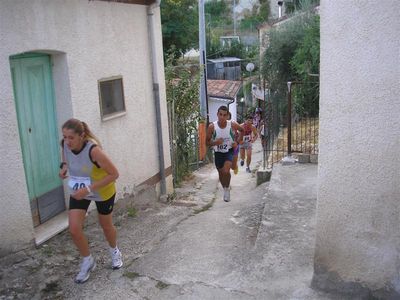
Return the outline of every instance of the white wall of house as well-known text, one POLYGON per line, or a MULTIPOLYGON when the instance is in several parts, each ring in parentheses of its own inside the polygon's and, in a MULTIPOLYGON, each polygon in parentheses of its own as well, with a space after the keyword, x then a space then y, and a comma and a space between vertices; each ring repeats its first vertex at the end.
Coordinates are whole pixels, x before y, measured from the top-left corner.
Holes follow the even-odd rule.
POLYGON ((400 247, 400 178, 399 174, 400 166, 399 152, 400 146, 400 88, 400 41, 399 37, 400 27, 400 2, 388 0, 379 2, 380 9, 373 1, 321 1, 320 132, 316 249, 315 256, 315 272, 314 281, 325 283, 330 279, 340 287, 342 283, 354 283, 372 290, 383 289, 394 289, 398 293, 400 289, 399 273, 400 269, 399 251, 400 247))
MULTIPOLYGON (((138 185, 155 176, 159 171, 155 109, 153 94, 151 63, 151 48, 149 39, 147 6, 112 2, 75 0, 63 1, 44 0, 40 1, 17 1, 0 1, 0 76, 1 80, 0 101, 2 106, 0 112, 0 171, 2 184, 0 188, 1 199, 0 204, 3 208, 0 212, 0 240, 3 245, 9 245, 9 250, 17 249, 33 239, 33 229, 23 165, 9 60, 9 56, 29 52, 42 52, 51 54, 55 89, 58 122, 59 128, 63 122, 72 117, 85 121, 101 141, 105 151, 119 169, 120 177, 117 182, 118 193, 117 199, 133 193, 138 185), (126 114, 110 120, 102 121, 100 115, 98 79, 121 75, 123 79, 126 110, 126 114)), ((156 51, 159 77, 165 161, 165 168, 171 167, 163 64, 160 13, 158 7, 156 11, 156 51)), ((167 176, 167 191, 172 192, 172 176, 167 176)))
MULTIPOLYGON (((279 16, 279 7, 278 2, 280 1, 275 0, 271 0, 270 3, 270 19, 277 19, 279 16)), ((283 5, 281 7, 281 13, 283 17, 286 13, 285 12, 285 5, 283 2, 283 5)), ((288 2, 286 1, 281 1, 284 2, 288 2)))
MULTIPOLYGON (((223 106, 228 106, 228 103, 232 101, 233 100, 217 98, 210 97, 209 100, 208 106, 209 110, 209 119, 210 123, 218 120, 217 113, 220 106, 225 105, 223 106)), ((232 116, 232 120, 236 120, 237 112, 237 108, 236 99, 234 103, 233 101, 229 106, 229 112, 230 110, 232 116)))

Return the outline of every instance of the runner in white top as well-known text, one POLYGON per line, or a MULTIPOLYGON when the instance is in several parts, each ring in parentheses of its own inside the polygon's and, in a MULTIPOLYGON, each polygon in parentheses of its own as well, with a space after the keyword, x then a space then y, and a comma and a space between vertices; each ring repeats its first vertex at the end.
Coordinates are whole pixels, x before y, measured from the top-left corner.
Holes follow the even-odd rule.
POLYGON ((225 202, 230 202, 230 182, 231 176, 230 172, 233 156, 233 152, 232 145, 234 140, 234 136, 232 128, 239 131, 240 135, 239 140, 241 139, 241 133, 243 132, 243 128, 239 124, 234 121, 227 121, 228 117, 228 108, 225 106, 220 106, 217 113, 218 121, 209 124, 207 132, 206 142, 208 146, 214 146, 215 164, 219 174, 219 180, 224 190, 224 196, 223 198, 225 202))

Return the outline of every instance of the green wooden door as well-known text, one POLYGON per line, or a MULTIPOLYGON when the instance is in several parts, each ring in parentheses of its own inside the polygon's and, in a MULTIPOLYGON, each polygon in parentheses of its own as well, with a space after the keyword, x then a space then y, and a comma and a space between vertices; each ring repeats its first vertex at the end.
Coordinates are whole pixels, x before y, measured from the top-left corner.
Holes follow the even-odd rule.
POLYGON ((32 53, 21 56, 15 56, 10 59, 19 129, 22 152, 29 197, 31 204, 32 212, 35 225, 44 222, 65 209, 64 196, 62 182, 58 176, 59 154, 59 149, 54 96, 50 60, 49 55, 36 54, 32 53))

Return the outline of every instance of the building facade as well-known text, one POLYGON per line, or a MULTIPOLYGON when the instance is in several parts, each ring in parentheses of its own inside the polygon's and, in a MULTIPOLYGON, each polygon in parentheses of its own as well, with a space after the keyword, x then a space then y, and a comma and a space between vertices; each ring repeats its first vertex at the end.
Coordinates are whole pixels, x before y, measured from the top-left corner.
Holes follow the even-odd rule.
POLYGON ((320 118, 318 188, 315 261, 313 286, 327 290, 333 290, 355 295, 374 295, 382 299, 400 299, 400 237, 399 232, 400 200, 400 160, 398 152, 400 145, 400 100, 399 84, 400 80, 400 41, 399 37, 400 27, 400 4, 396 1, 384 0, 379 4, 387 9, 376 11, 376 3, 367 0, 357 3, 346 1, 321 1, 320 118))
POLYGON ((152 1, 83 1, 79 0, 63 1, 25 1, 0 1, 0 75, 2 79, 0 120, 0 153, 2 181, 0 201, 3 207, 0 218, 0 255, 21 249, 34 241, 38 244, 66 227, 67 196, 62 182, 59 177, 61 126, 66 120, 73 117, 85 121, 100 140, 103 148, 118 168, 120 176, 117 182, 117 200, 133 195, 136 191, 145 187, 153 187, 160 193, 172 192, 172 180, 168 130, 159 131, 168 126, 162 47, 160 12, 158 5, 152 1), (47 226, 45 233, 40 229, 47 226))

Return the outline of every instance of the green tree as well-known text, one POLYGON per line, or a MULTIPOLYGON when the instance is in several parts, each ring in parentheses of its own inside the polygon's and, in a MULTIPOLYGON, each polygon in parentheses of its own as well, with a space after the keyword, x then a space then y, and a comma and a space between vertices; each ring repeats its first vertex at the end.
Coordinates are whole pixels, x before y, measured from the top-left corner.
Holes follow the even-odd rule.
POLYGON ((305 34, 300 44, 290 62, 290 64, 295 72, 296 80, 304 84, 299 85, 294 94, 296 109, 299 112, 308 111, 313 116, 318 115, 319 91, 319 79, 320 35, 319 16, 314 16, 308 24, 308 25, 305 29, 305 34), (307 99, 307 101, 303 101, 300 99, 307 99))
POLYGON ((310 8, 311 6, 319 4, 320 1, 318 0, 294 0, 290 1, 284 1, 285 6, 285 10, 287 14, 291 14, 295 12, 295 11, 306 10, 310 8))
POLYGON ((263 74, 266 79, 271 90, 278 92, 285 91, 286 82, 294 79, 295 74, 291 67, 290 62, 291 58, 293 57, 298 46, 304 35, 303 24, 297 20, 292 22, 282 25, 280 27, 272 29, 269 34, 269 44, 264 55, 263 74))
MULTIPOLYGON (((313 77, 309 74, 318 74, 319 66, 319 17, 309 12, 304 12, 296 15, 286 22, 278 27, 271 30, 269 34, 269 43, 264 55, 262 72, 270 90, 274 101, 282 103, 287 94, 287 81, 297 81, 301 82, 294 90, 294 103, 297 111, 301 112, 306 110, 314 115, 318 112, 318 77, 313 77), (313 111, 309 111, 312 106, 313 111)), ((287 108, 282 107, 283 111, 287 108)))
POLYGON ((197 1, 191 0, 163 0, 161 3, 161 17, 162 29, 164 52, 165 56, 172 51, 175 58, 179 57, 188 50, 189 50, 193 47, 198 49, 198 6, 197 1))
POLYGON ((227 24, 228 25, 232 23, 231 13, 231 9, 229 3, 226 1, 222 0, 210 0, 212 1, 207 1, 205 4, 206 23, 211 26, 209 27, 215 27, 227 24))
POLYGON ((245 16, 240 22, 240 29, 245 30, 249 30, 249 29, 253 30, 257 28, 257 26, 267 21, 270 13, 269 6, 269 0, 260 0, 260 5, 257 5, 253 6, 253 9, 250 14, 246 15, 245 16))

